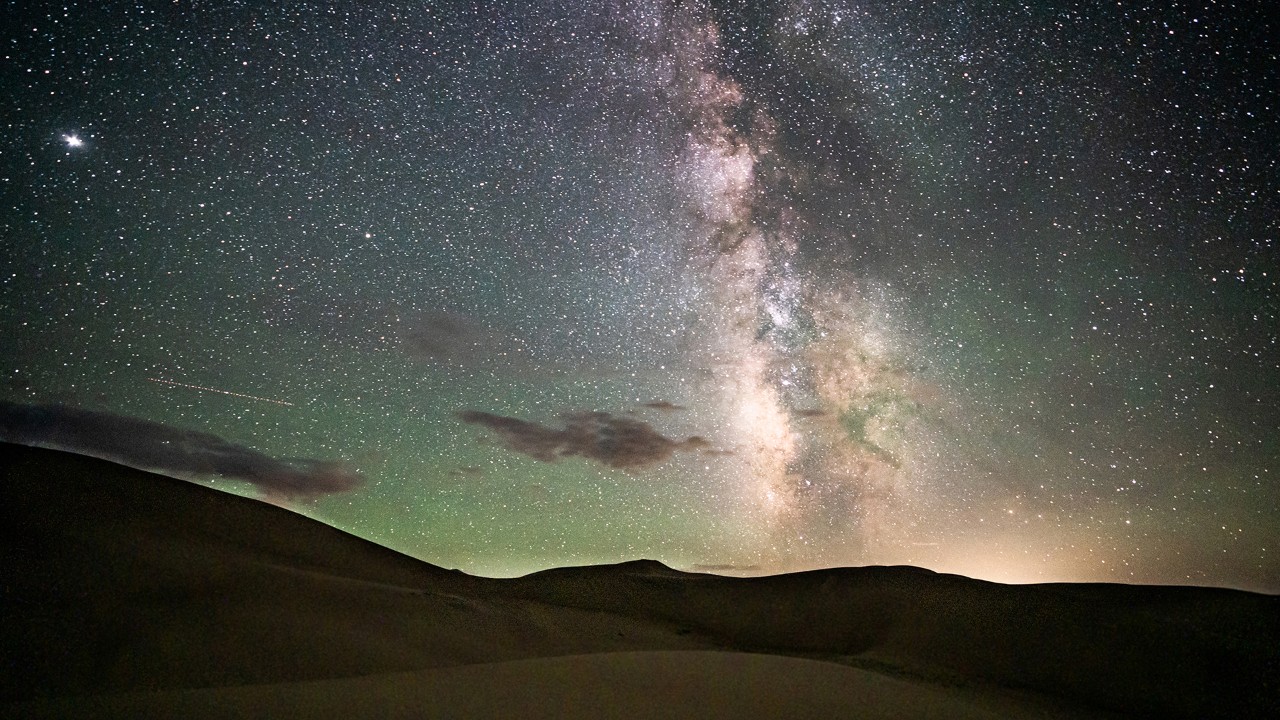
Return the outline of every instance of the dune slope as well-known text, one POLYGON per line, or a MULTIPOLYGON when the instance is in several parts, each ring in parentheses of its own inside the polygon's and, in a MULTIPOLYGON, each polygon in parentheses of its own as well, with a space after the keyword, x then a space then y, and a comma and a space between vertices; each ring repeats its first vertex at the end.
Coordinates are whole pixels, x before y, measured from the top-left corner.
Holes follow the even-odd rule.
POLYGON ((366 693, 368 716, 393 716, 417 706, 419 716, 493 717, 498 705, 461 697, 470 691, 499 702, 605 709, 641 716, 659 695, 684 704, 670 688, 686 686, 705 716, 732 715, 741 701, 763 711, 773 702, 810 703, 816 714, 862 702, 865 717, 921 717, 921 698, 957 716, 1089 717, 1117 714, 1169 717, 1269 717, 1277 708, 1280 668, 1280 598, 1221 589, 1108 585, 1003 586, 911 568, 849 568, 749 579, 682 573, 651 561, 552 570, 513 580, 477 578, 429 565, 275 506, 82 456, 0 444, 0 571, 3 575, 0 694, 6 716, 130 716, 170 714, 186 702, 262 715, 272 702, 331 709, 344 692, 366 693), (817 677, 836 690, 818 692, 817 677), (425 695, 421 687, 454 687, 425 695))

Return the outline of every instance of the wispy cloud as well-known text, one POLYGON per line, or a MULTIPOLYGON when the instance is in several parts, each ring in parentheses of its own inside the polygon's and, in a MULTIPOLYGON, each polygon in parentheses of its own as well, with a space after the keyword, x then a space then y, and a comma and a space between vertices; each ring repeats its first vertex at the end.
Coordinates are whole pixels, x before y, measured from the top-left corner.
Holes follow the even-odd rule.
POLYGON ((134 417, 59 405, 29 405, 0 401, 0 440, 22 444, 72 451, 167 474, 199 478, 218 477, 250 483, 271 499, 303 499, 351 491, 363 484, 363 478, 340 463, 304 458, 276 459, 250 448, 231 443, 213 434, 188 430, 134 417))
POLYGON ((685 407, 665 400, 655 400, 649 402, 641 403, 642 407, 659 410, 665 412, 672 412, 686 409, 685 407))
POLYGON ((551 462, 563 457, 577 456, 596 461, 613 468, 636 469, 667 461, 676 451, 705 449, 711 444, 702 437, 695 436, 682 440, 673 440, 658 433, 647 423, 602 412, 577 412, 563 415, 564 427, 557 428, 515 418, 474 410, 466 410, 456 414, 464 422, 483 426, 496 433, 507 448, 545 462, 551 462))

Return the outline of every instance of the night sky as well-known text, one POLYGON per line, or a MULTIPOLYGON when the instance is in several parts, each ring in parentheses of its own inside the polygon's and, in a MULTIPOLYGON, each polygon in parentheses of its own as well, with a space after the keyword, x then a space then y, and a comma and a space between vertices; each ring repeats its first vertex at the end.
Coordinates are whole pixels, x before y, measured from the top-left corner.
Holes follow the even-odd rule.
POLYGON ((269 499, 433 563, 490 576, 637 558, 737 575, 837 565, 908 564, 1001 581, 1105 581, 1210 584, 1280 592, 1280 33, 1262 2, 760 2, 749 11, 702 2, 119 2, 6 4, 0 72, 0 427, 10 439, 95 452, 269 499))

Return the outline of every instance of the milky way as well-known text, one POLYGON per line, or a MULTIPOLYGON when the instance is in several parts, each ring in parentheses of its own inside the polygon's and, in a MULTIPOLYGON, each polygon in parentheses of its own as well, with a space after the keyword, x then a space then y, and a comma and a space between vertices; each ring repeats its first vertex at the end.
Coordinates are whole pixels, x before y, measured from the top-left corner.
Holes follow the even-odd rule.
POLYGON ((998 3, 652 2, 593 3, 297 3, 271 8, 100 3, 24 11, 6 22, 0 276, 0 397, 17 416, 105 418, 93 438, 119 427, 153 428, 156 438, 209 436, 271 468, 338 467, 353 480, 299 504, 301 511, 429 561, 489 575, 644 557, 722 572, 775 572, 831 565, 910 564, 1005 581, 1095 580, 1214 584, 1280 590, 1280 491, 1274 477, 1280 449, 1280 294, 1276 243, 1280 228, 1275 27, 1249 4, 998 3))

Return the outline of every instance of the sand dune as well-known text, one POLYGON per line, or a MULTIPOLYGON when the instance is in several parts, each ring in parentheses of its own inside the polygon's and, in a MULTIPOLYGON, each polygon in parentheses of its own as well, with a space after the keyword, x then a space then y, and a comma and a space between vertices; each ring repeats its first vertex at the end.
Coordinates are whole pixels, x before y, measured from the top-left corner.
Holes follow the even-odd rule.
POLYGON ((654 651, 589 654, 469 665, 422 671, 319 681, 158 692, 19 703, 8 708, 10 714, 27 718, 166 717, 201 718, 251 717, 434 718, 760 718, 861 718, 868 720, 919 718, 991 720, 1008 717, 1081 718, 1098 716, 1049 708, 1029 700, 962 693, 831 663, 772 655, 702 651, 654 651))
POLYGON ((274 506, 81 456, 3 444, 0 465, 0 519, 3 527, 0 717, 867 717, 1271 717, 1280 698, 1280 598, 1231 590, 1111 585, 1003 586, 911 568, 850 568, 750 579, 683 573, 650 561, 548 571, 509 581, 477 578, 431 566, 274 506))

